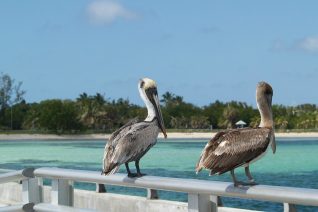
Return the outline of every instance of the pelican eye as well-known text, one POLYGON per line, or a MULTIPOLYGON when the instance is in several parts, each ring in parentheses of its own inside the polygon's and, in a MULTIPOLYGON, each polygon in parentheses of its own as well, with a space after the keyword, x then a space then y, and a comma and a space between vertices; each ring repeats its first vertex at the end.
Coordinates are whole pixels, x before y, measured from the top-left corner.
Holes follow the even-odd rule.
POLYGON ((141 81, 140 86, 140 88, 143 88, 145 83, 144 81, 141 81))

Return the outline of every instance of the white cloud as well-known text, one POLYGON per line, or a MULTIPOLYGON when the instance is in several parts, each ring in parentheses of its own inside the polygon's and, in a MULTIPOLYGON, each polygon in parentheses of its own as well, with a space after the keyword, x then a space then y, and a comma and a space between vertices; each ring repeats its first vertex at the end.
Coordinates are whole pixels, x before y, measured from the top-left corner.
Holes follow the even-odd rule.
POLYGON ((307 37, 303 39, 302 39, 297 42, 296 43, 296 47, 299 49, 310 52, 318 52, 318 37, 307 37))
POLYGON ((310 53, 318 53, 318 36, 307 36, 307 37, 289 42, 289 43, 280 39, 274 40, 270 49, 274 51, 304 51, 310 53))
POLYGON ((129 10, 120 4, 119 2, 110 0, 96 0, 89 4, 87 8, 87 13, 89 18, 92 23, 97 24, 110 24, 117 20, 121 18, 126 19, 133 19, 137 17, 137 14, 129 10))
POLYGON ((276 41, 275 39, 272 43, 272 45, 270 49, 274 51, 282 51, 287 49, 286 45, 282 40, 278 39, 276 41))

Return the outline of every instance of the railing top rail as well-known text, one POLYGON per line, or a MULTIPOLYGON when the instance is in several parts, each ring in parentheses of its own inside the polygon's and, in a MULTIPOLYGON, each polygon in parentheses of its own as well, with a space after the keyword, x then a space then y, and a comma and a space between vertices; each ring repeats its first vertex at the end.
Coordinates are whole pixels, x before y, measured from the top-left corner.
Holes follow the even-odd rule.
POLYGON ((26 169, 17 171, 13 171, 5 173, 1 173, 0 176, 0 184, 11 182, 22 180, 32 177, 34 177, 33 173, 34 169, 32 168, 28 168, 26 169))
POLYGON ((13 171, 17 171, 13 169, 0 169, 0 174, 3 173, 12 172, 13 171))
POLYGON ((318 206, 318 189, 296 188, 290 187, 259 185, 248 187, 239 187, 241 188, 234 187, 232 183, 225 182, 188 179, 174 178, 150 176, 144 176, 140 178, 128 178, 126 174, 118 174, 107 176, 102 176, 99 172, 93 171, 75 170, 55 168, 39 168, 34 171, 34 175, 37 177, 56 179, 66 179, 81 182, 85 182, 116 185, 121 186, 147 188, 170 191, 183 192, 187 193, 210 194, 221 196, 234 197, 251 199, 275 202, 290 203, 294 204, 318 206))
POLYGON ((34 205, 33 209, 35 210, 33 211, 46 211, 50 212, 51 211, 68 212, 97 212, 96 210, 88 209, 77 208, 61 205, 55 205, 47 203, 41 203, 34 205))

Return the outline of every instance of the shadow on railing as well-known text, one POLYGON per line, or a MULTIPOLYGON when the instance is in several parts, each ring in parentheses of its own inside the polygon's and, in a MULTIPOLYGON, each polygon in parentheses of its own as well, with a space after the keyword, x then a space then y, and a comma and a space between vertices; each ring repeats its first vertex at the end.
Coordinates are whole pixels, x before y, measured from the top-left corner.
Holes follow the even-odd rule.
MULTIPOLYGON (((144 188, 148 190, 148 199, 155 194, 157 190, 180 192, 188 193, 188 211, 209 212, 218 210, 218 196, 250 199, 266 201, 284 203, 284 211, 295 211, 295 205, 318 206, 318 189, 312 189, 274 186, 258 185, 250 187, 234 187, 232 183, 224 182, 174 178, 150 176, 144 176, 140 178, 129 178, 124 174, 118 174, 107 176, 100 175, 100 172, 54 168, 41 168, 35 169, 29 168, 0 175, 0 184, 15 181, 22 181, 22 197, 23 203, 20 207, 28 207, 29 209, 19 210, 15 209, 9 210, 10 206, 5 210, 0 209, 0 211, 54 211, 53 208, 60 207, 58 211, 70 211, 70 207, 74 206, 74 182, 82 182, 132 187, 144 188), (51 204, 43 204, 43 179, 52 179, 51 204)), ((92 211, 84 209, 76 209, 76 211, 92 211)))

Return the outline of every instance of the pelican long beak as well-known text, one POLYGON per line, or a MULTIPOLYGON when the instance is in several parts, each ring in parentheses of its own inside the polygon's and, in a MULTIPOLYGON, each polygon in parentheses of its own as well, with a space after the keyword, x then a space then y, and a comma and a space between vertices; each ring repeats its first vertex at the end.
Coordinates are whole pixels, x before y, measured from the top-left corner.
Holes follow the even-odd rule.
POLYGON ((155 89, 150 96, 150 98, 149 98, 154 107, 156 114, 156 115, 158 122, 159 127, 161 130, 164 136, 164 138, 167 138, 166 130, 165 127, 162 114, 160 107, 159 99, 157 94, 157 90, 155 89))

